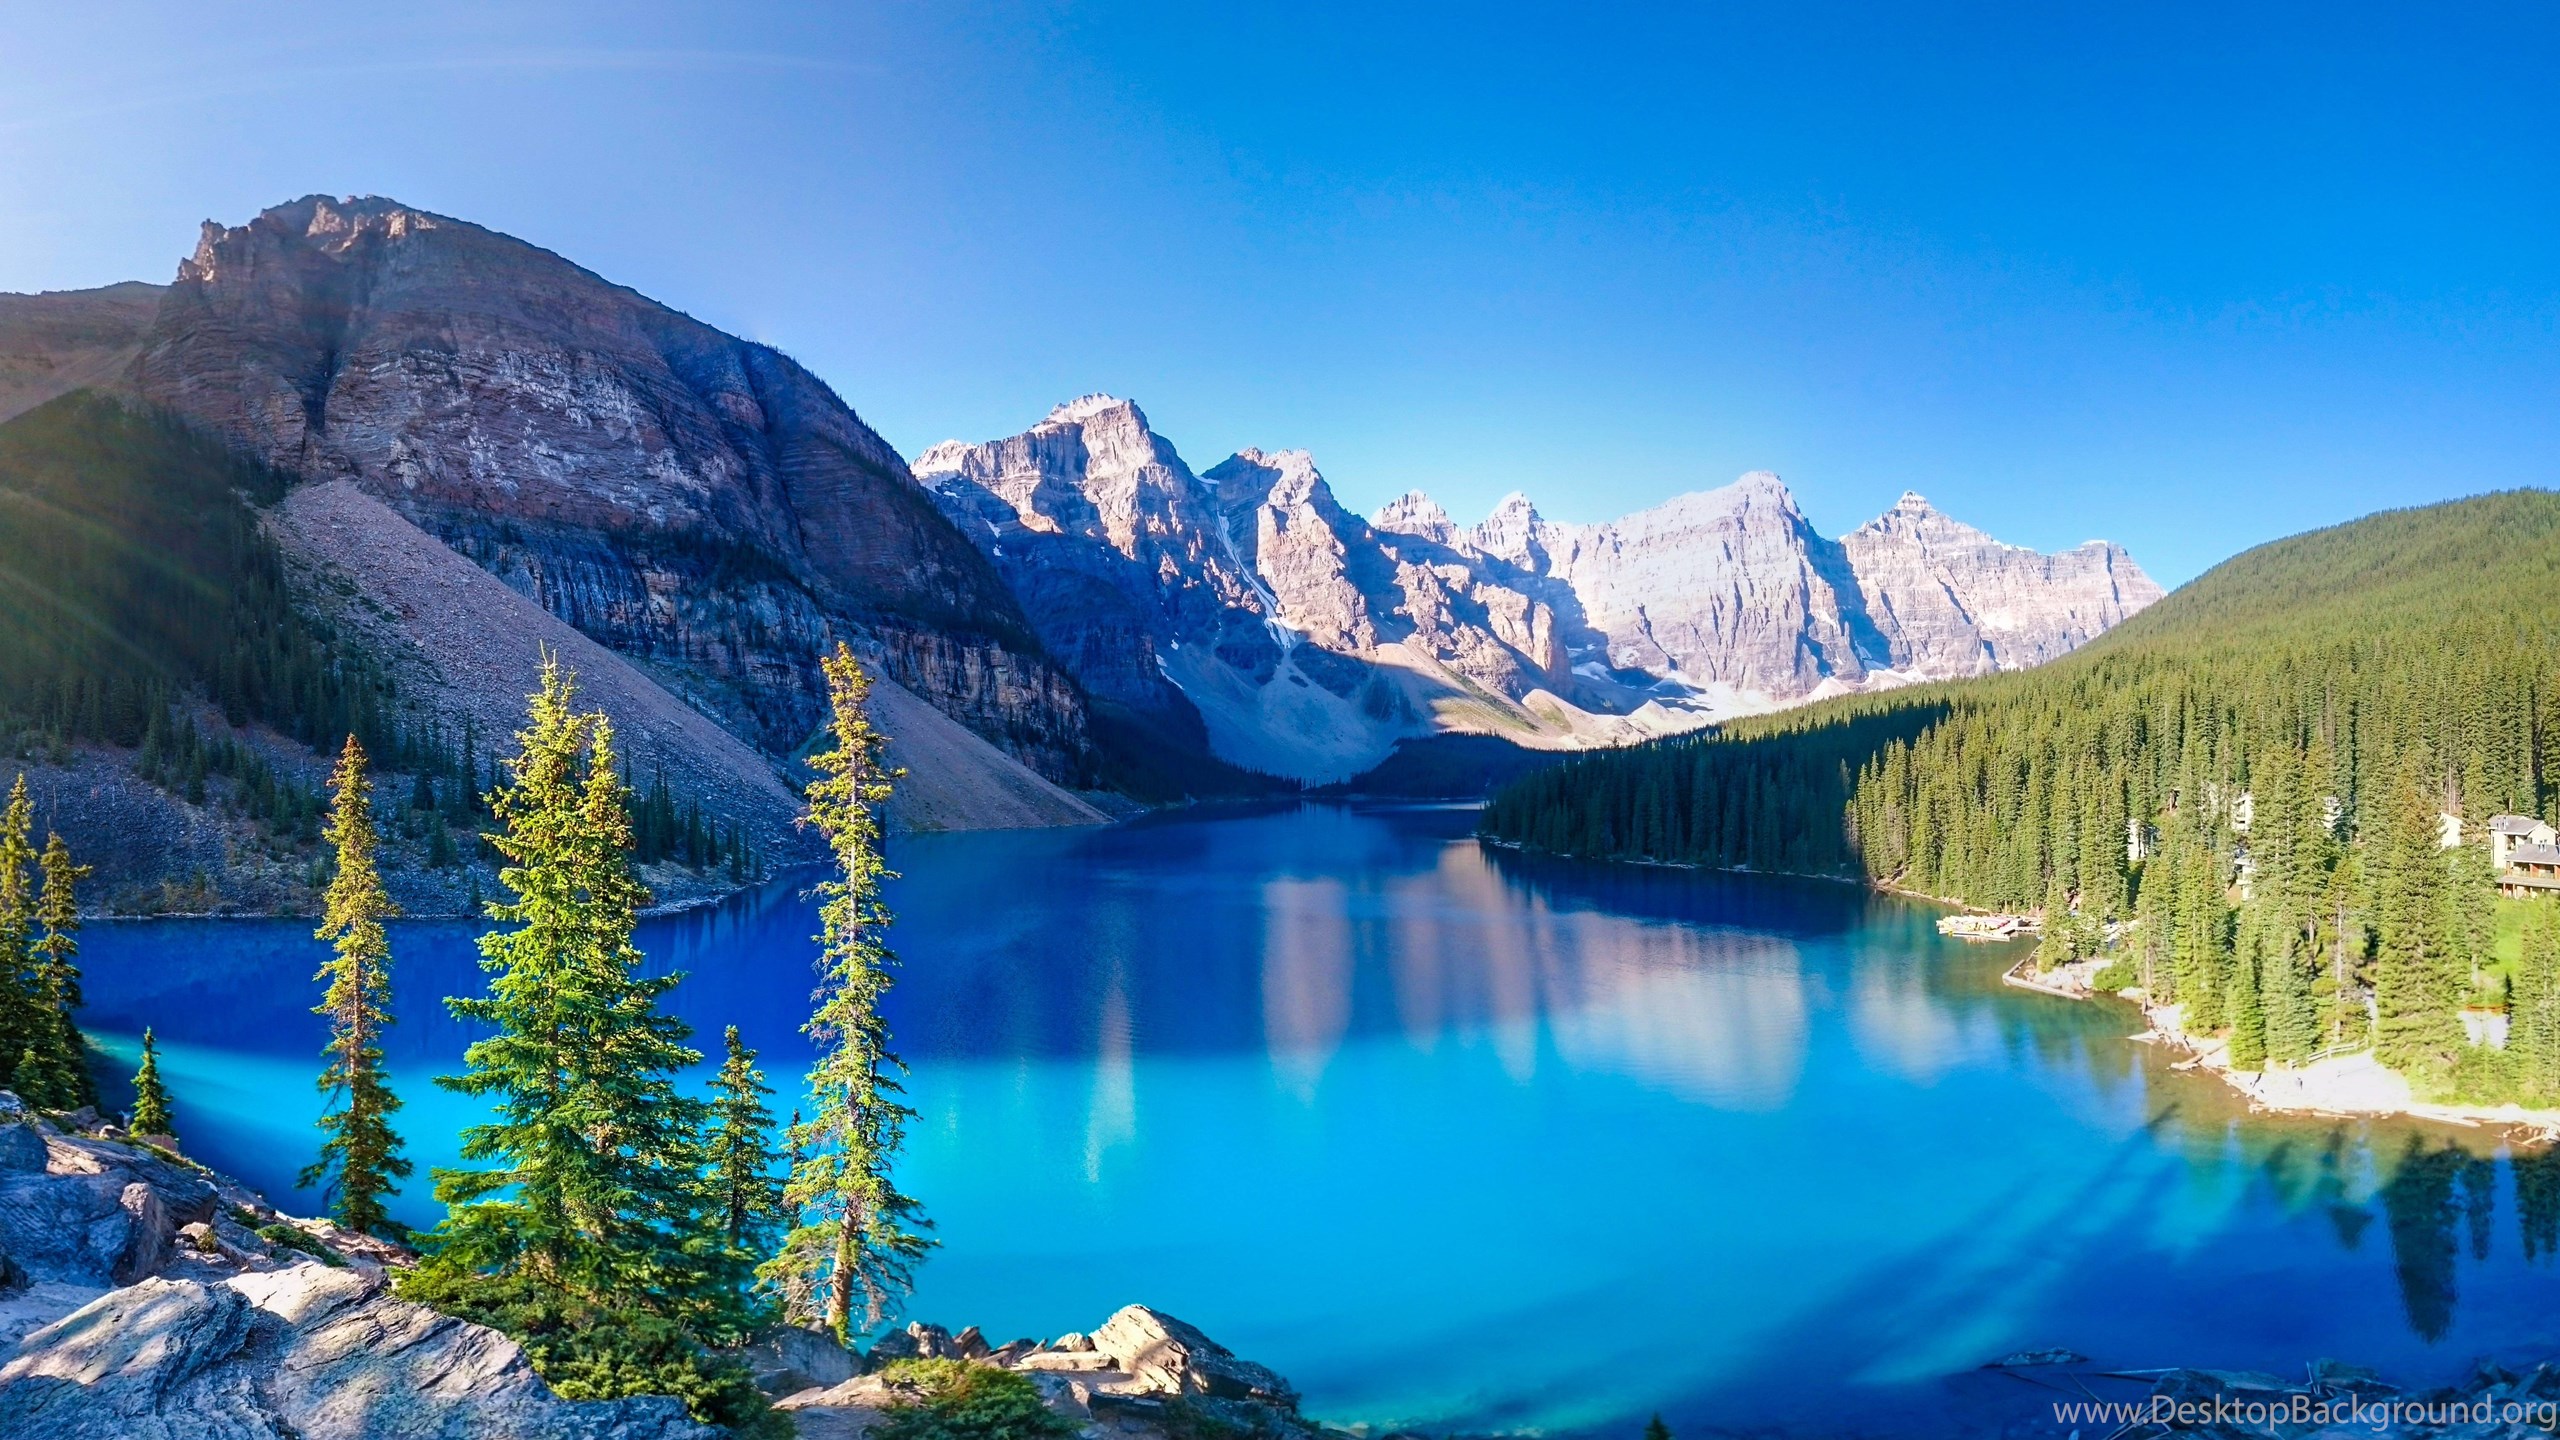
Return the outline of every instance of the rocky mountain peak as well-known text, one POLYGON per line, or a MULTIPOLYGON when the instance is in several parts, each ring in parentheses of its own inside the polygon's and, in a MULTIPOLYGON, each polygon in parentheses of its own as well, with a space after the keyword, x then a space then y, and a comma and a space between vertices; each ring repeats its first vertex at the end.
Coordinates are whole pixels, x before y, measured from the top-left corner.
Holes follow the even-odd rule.
POLYGON ((1448 512, 1424 492, 1411 489, 1382 505, 1370 518, 1373 526, 1382 531, 1412 535, 1445 545, 1455 543, 1459 531, 1448 512))
POLYGON ((243 248, 252 235, 317 255, 340 255, 371 238, 399 240, 420 232, 449 227, 480 230, 379 196, 335 198, 316 194, 266 209, 244 226, 228 227, 210 219, 202 222, 197 250, 179 265, 179 283, 211 282, 222 277, 225 261, 236 265, 246 258, 243 248))
POLYGON ((1081 425, 1107 417, 1116 418, 1126 417, 1143 429, 1147 424, 1145 416, 1133 402, 1100 391, 1081 396, 1055 406, 1041 423, 1045 426, 1081 425))
POLYGON ((1307 503, 1322 490, 1325 504, 1332 504, 1330 490, 1306 449, 1267 452, 1249 446, 1202 474, 1202 480, 1220 491, 1220 504, 1231 509, 1237 504, 1268 503, 1286 506, 1307 503), (1252 494, 1249 499, 1228 495, 1227 491, 1239 480, 1250 481, 1252 494))
POLYGON ((919 489, 903 460, 819 379, 778 351, 728 335, 517 238, 378 197, 305 196, 234 227, 210 225, 159 306, 127 376, 140 395, 305 481, 346 480, 610 650, 680 662, 697 702, 776 753, 799 744, 824 708, 816 660, 839 637, 879 643, 894 678, 1056 778, 1091 770, 1082 711, 1067 677, 1038 652, 1031 625, 999 574, 919 489), (753 556, 746 580, 724 556, 753 556))
POLYGON ((1485 519, 1467 533, 1467 544, 1484 554, 1532 569, 1543 569, 1545 548, 1541 533, 1546 524, 1525 493, 1514 491, 1503 497, 1485 519))

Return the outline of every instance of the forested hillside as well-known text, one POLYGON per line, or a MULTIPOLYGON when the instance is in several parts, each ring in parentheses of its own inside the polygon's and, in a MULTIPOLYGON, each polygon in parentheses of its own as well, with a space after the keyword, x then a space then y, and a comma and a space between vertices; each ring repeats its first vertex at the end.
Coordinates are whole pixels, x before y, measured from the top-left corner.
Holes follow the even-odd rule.
POLYGON ((2134 920, 2126 961, 2157 997, 2185 1004, 2193 1028, 2230 1030, 2235 1060, 2290 1059, 2367 1040, 2424 1085, 2560 1099, 2560 992, 2556 898, 2517 903, 2502 956, 2483 833, 2492 814, 2552 815, 2560 778, 2560 495, 2520 491, 2378 516, 2264 546, 2229 561, 2079 653, 2034 672, 1836 701, 1701 738, 1594 757, 1522 779, 1495 798, 1484 823, 1489 836, 1568 853, 1859 876, 1996 909, 2041 909, 2058 918, 2049 949, 2090 951, 2105 920, 2134 920), (2460 1008, 2510 1003, 2515 1042, 2501 1053, 2465 1045, 2460 1008), (2466 845, 2440 850, 2441 813, 2460 817, 2466 845))
MULTIPOLYGON (((466 720, 455 724, 399 689, 383 659, 292 590, 285 557, 261 519, 288 488, 288 477, 149 407, 81 390, 0 424, 0 748, 19 761, 60 766, 101 754, 196 814, 254 825, 274 861, 296 865, 316 841, 323 800, 319 757, 353 734, 403 788, 395 829, 426 867, 462 879, 500 756, 466 720)), ((741 875, 754 865, 738 828, 670 789, 663 774, 648 778, 636 822, 640 858, 741 875)), ((182 908, 220 904, 200 882, 182 908)), ((101 888, 119 894, 112 864, 101 888)))

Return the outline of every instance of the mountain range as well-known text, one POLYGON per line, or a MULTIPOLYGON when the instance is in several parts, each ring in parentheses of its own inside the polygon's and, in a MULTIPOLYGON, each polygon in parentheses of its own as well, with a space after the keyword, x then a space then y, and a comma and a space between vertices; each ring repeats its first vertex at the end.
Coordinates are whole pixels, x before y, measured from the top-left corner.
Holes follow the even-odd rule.
POLYGON ((2158 599, 2162 592, 2121 547, 2096 541, 2050 556, 1999 542, 1906 492, 1892 509, 1837 541, 1818 534, 1777 476, 1762 472, 1601 525, 1554 524, 1516 493, 1479 524, 1461 528, 1428 495, 1407 492, 1365 519, 1343 508, 1306 451, 1245 449, 1196 474, 1133 402, 1095 394, 1058 407, 1026 433, 987 443, 942 442, 916 458, 912 469, 1020 598, 1044 646, 1080 681, 1096 707, 1163 736, 1199 735, 1222 761, 1316 784, 1368 770, 1405 737, 1448 732, 1489 734, 1543 749, 1614 745, 1839 693, 2030 666, 2069 651, 2158 599))
POLYGON ((1089 395, 1006 440, 940 443, 909 462, 809 370, 512 237, 385 199, 310 196, 204 232, 169 284, 0 297, 0 423, 81 389, 177 417, 294 482, 266 517, 303 601, 388 653, 410 706, 498 734, 542 646, 572 654, 625 719, 636 756, 786 853, 793 844, 787 758, 813 731, 822 699, 815 659, 844 639, 886 678, 878 704, 911 775, 891 819, 906 828, 1087 822, 1122 804, 1352 777, 1408 738, 1460 731, 1548 749, 1617 744, 1835 692, 2037 664, 2100 633, 2160 595, 2121 548, 2095 542, 2052 556, 2000 544, 1913 497, 1838 541, 1819 536, 1775 477, 1759 474, 1600 526, 1557 525, 1516 495, 1472 528, 1413 493, 1364 518, 1343 508, 1305 451, 1245 449, 1195 473, 1133 402, 1089 395))

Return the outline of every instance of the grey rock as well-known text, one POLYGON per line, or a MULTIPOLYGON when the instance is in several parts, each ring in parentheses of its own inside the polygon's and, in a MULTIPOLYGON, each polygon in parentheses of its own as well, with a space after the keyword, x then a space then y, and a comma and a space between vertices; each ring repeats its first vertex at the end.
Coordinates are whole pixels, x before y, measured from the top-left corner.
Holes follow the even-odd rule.
POLYGON ((1167 1396, 1202 1396, 1257 1403, 1294 1414, 1298 1398, 1293 1388, 1270 1368, 1240 1358, 1193 1326, 1144 1306, 1132 1304, 1116 1313, 1091 1335, 1095 1347, 1131 1376, 1133 1393, 1167 1396))
POLYGON ((48 1166, 42 1170, 0 1170, 0 1246, 37 1280, 95 1286, 128 1284, 157 1272, 167 1261, 180 1225, 214 1218, 215 1188, 203 1175, 112 1142, 69 1136, 48 1137, 48 1166))
POLYGON ((960 1358, 951 1334, 945 1327, 921 1322, 912 1322, 902 1330, 891 1332, 877 1340, 864 1357, 864 1370, 876 1371, 895 1361, 903 1359, 943 1359, 960 1358))
POLYGON ((42 1132, 31 1122, 21 1120, 14 1123, 0 1123, 0 1172, 26 1172, 41 1171, 46 1165, 48 1152, 42 1132))
POLYGON ((714 1440, 719 1432, 690 1420, 673 1398, 574 1403, 554 1398, 513 1343, 496 1333, 390 1297, 379 1273, 302 1264, 272 1274, 244 1275, 220 1284, 156 1278, 112 1292, 22 1340, 0 1369, 0 1432, 18 1440, 550 1440, 714 1440))
POLYGON ((991 1348, 979 1327, 973 1325, 965 1328, 953 1338, 952 1348, 958 1358, 970 1360, 984 1360, 989 1354, 991 1348))
POLYGON ((741 1352, 761 1391, 778 1398, 814 1388, 833 1387, 857 1376, 861 1370, 861 1358, 822 1331, 793 1326, 778 1326, 755 1337, 741 1352))

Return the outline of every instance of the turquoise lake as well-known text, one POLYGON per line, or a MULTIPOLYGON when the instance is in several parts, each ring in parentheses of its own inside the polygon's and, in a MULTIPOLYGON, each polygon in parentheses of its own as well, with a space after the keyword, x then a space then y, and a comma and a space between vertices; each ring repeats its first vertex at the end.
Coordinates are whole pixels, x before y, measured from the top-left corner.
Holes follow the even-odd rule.
MULTIPOLYGON (((1105 829, 902 837, 894 845, 901 981, 890 1010, 918 1110, 903 1179, 939 1226, 908 1315, 1004 1338, 1088 1328, 1131 1300, 1162 1307, 1292 1378, 1317 1418, 1425 1428, 1628 1434, 1657 1409, 1684 1435, 1723 1425, 1922 1433, 1981 1428, 2051 1397, 1981 1363, 2027 1347, 2069 1347, 2113 1368, 2199 1364, 2298 1375, 2307 1359, 2338 1355, 2410 1381, 2450 1378, 2478 1355, 2560 1351, 2560 1169, 2474 1131, 2247 1117, 2216 1082, 2170 1070, 2126 1005, 2052 1000, 1998 983, 2014 953, 1942 940, 1931 908, 1835 884, 1540 860, 1478 847, 1465 809, 1308 806, 1152 818, 1105 829)), ((128 1074, 144 1023, 162 1036, 186 1149, 287 1202, 321 1103, 308 921, 98 923, 87 932, 88 1025, 128 1074)), ((781 882, 718 907, 649 921, 640 940, 654 962, 687 972, 673 998, 709 1048, 736 1022, 785 1094, 803 1064, 814 916, 793 885, 781 882)), ((400 1023, 390 1044, 418 1175, 402 1215, 430 1223, 425 1168, 450 1161, 464 1104, 430 1085, 472 1037, 438 1002, 480 986, 470 925, 420 921, 396 927, 400 1023)))

